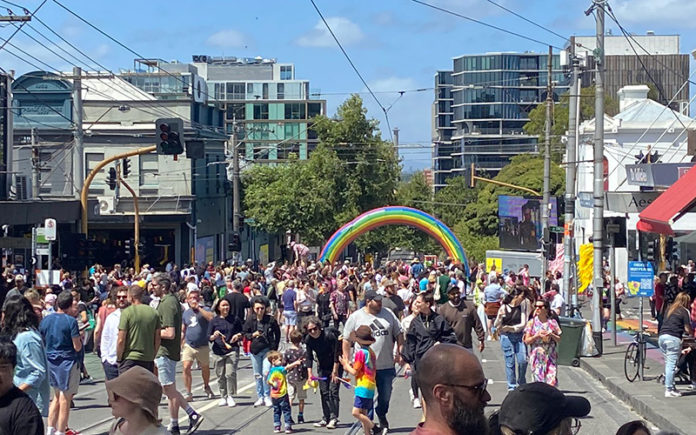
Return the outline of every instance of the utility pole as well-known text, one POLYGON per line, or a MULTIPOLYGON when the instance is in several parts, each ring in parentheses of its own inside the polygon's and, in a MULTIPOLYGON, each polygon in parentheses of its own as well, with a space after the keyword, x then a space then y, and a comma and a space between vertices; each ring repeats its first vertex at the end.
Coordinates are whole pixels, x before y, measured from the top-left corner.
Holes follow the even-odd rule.
POLYGON ((595 57, 596 61, 595 90, 595 109, 594 158, 593 213, 593 305, 592 323, 594 339, 600 356, 603 352, 601 316, 600 310, 601 306, 601 293, 604 287, 603 274, 603 248, 604 178, 603 162, 604 144, 604 64, 605 0, 594 0, 594 4, 596 16, 596 46, 595 57))
POLYGON ((546 274, 548 266, 548 260, 547 256, 550 251, 549 246, 551 242, 550 238, 549 225, 550 184, 551 145, 550 147, 552 119, 553 91, 552 74, 553 49, 550 45, 548 48, 547 71, 547 87, 546 110, 545 133, 544 167, 543 184, 542 215, 542 230, 543 238, 542 247, 543 251, 542 268, 542 276, 541 278, 542 288, 545 288, 546 274))
POLYGON ((574 245, 572 241, 574 234, 575 200, 576 164, 576 127, 578 115, 577 108, 580 91, 580 86, 578 82, 579 74, 579 60, 575 54, 575 36, 570 36, 570 59, 572 71, 569 104, 569 122, 566 149, 566 175, 565 182, 566 186, 565 199, 564 238, 563 296, 567 306, 570 302, 570 316, 574 315, 577 308, 577 298, 576 287, 571 291, 571 277, 574 261, 574 245))
POLYGON ((239 235, 240 229, 240 223, 241 211, 239 181, 240 174, 239 159, 239 155, 237 139, 237 129, 236 114, 233 118, 232 138, 233 180, 233 237, 237 237, 234 235, 239 235))
POLYGON ((139 204, 139 200, 138 196, 134 190, 122 177, 120 171, 117 171, 119 184, 122 183, 132 196, 134 204, 134 242, 133 246, 134 252, 134 264, 135 272, 138 273, 140 272, 140 254, 139 250, 140 236, 140 223, 139 204))
POLYGON ((393 145, 395 149, 395 151, 398 155, 399 139, 399 131, 400 131, 398 127, 394 127, 396 128, 393 128, 393 145))
POLYGON ((35 128, 31 128, 31 151, 32 159, 31 157, 32 171, 32 199, 39 199, 40 181, 40 156, 39 151, 37 147, 36 140, 36 132, 35 128))
POLYGON ((83 122, 83 113, 81 89, 81 79, 82 71, 80 67, 73 67, 73 91, 72 95, 73 99, 73 121, 75 126, 74 133, 73 163, 72 174, 72 184, 74 189, 74 195, 79 196, 85 180, 84 167, 83 122))

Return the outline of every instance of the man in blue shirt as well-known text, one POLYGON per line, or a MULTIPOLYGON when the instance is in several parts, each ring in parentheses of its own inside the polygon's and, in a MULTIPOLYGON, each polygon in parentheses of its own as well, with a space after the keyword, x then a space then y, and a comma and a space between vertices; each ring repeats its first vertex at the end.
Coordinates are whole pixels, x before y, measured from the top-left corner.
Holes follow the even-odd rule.
POLYGON ((296 302, 297 294, 294 288, 296 283, 290 279, 282 295, 284 323, 286 328, 286 342, 289 342, 289 337, 291 332, 296 329, 297 319, 296 302))
POLYGON ((49 382, 54 391, 54 398, 51 402, 49 409, 47 434, 51 435, 55 433, 64 434, 68 425, 71 400, 78 390, 80 375, 78 360, 78 353, 82 348, 82 343, 76 319, 73 316, 73 297, 70 291, 63 291, 58 296, 56 302, 57 312, 43 319, 38 327, 46 345, 49 373, 49 382))
POLYGON ((192 368, 194 360, 198 361, 200 367, 204 385, 204 390, 208 399, 214 398, 214 395, 209 385, 210 377, 210 361, 209 354, 210 350, 207 333, 209 321, 213 319, 214 315, 209 309, 200 305, 200 290, 194 285, 187 290, 187 301, 189 308, 183 312, 182 317, 183 329, 183 333, 185 340, 182 352, 182 363, 184 383, 187 391, 186 400, 192 402, 193 396, 191 391, 192 383, 192 368))

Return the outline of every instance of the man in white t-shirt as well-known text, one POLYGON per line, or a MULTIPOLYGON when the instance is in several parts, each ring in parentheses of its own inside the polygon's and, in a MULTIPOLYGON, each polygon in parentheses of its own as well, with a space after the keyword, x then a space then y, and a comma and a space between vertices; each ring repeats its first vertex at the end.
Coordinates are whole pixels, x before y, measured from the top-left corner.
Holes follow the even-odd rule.
POLYGON ((370 327, 375 341, 370 347, 376 356, 376 387, 378 395, 375 411, 384 434, 388 432, 389 424, 386 417, 389 407, 389 402, 391 397, 393 380, 396 376, 394 364, 401 364, 401 350, 403 343, 402 327, 394 314, 389 310, 382 307, 382 296, 373 290, 367 290, 365 294, 365 306, 361 309, 356 311, 346 320, 343 332, 343 342, 342 347, 344 359, 350 361, 351 351, 354 345, 349 338, 352 332, 356 331, 359 327, 365 325, 370 327), (393 352, 396 343, 396 353, 393 352))

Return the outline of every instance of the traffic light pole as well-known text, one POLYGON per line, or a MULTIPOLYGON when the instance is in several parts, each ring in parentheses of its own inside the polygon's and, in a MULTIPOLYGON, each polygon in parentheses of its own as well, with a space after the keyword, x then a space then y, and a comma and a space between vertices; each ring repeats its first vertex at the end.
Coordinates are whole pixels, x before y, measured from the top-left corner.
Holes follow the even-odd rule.
POLYGON ((233 126, 231 139, 233 172, 233 238, 235 234, 239 234, 240 226, 241 206, 239 194, 240 190, 239 186, 240 180, 239 153, 238 148, 236 127, 237 129, 236 116, 233 119, 233 126))
POLYGON ((552 241, 545 235, 550 234, 548 230, 549 221, 550 183, 551 159, 551 149, 550 142, 552 122, 553 91, 552 74, 553 49, 550 45, 548 48, 547 71, 547 93, 546 104, 545 137, 544 160, 542 212, 541 216, 542 222, 542 233, 544 237, 542 245, 543 254, 541 283, 543 289, 545 289, 546 275, 548 269, 549 245, 552 241))
POLYGON ((87 208, 88 204, 88 193, 91 183, 101 169, 110 163, 123 158, 151 153, 157 150, 157 145, 141 148, 112 156, 101 161, 92 169, 83 184, 81 192, 81 233, 87 236, 88 234, 88 212, 87 208))
POLYGON ((131 194, 133 198, 134 204, 134 265, 136 274, 140 272, 140 261, 139 246, 140 240, 139 236, 140 232, 140 223, 139 206, 138 197, 136 193, 124 179, 122 178, 120 172, 118 175, 118 179, 131 194))

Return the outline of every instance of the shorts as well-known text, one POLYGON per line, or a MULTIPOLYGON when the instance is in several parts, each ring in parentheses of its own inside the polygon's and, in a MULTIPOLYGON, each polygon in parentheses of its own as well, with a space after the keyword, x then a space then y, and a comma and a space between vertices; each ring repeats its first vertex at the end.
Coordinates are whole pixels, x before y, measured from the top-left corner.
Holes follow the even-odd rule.
POLYGON ((69 374, 68 385, 68 390, 60 390, 60 388, 54 386, 53 389, 55 393, 62 392, 66 395, 73 395, 77 394, 79 386, 80 381, 81 371, 79 363, 75 362, 72 367, 69 374))
POLYGON ((283 314, 285 320, 284 321, 284 325, 287 326, 295 326, 297 323, 297 312, 295 311, 284 311, 283 314))
POLYGON ((181 361, 197 361, 201 367, 210 367, 210 349, 208 345, 195 348, 186 343, 182 350, 182 354, 181 361))
POLYGON ((155 372, 154 361, 127 360, 123 360, 118 363, 118 375, 122 374, 132 367, 137 366, 143 367, 153 373, 155 372))
POLYGON ((303 382, 288 382, 287 385, 288 392, 288 396, 294 400, 305 400, 307 397, 307 391, 302 387, 306 384, 303 382))
POLYGON ((173 385, 175 382, 176 369, 177 361, 172 360, 165 356, 162 356, 155 359, 155 363, 157 367, 158 371, 158 377, 161 384, 163 386, 173 385))
POLYGON ((354 408, 356 408, 363 409, 368 411, 373 409, 373 398, 362 398, 364 397, 355 396, 354 403, 354 408))

